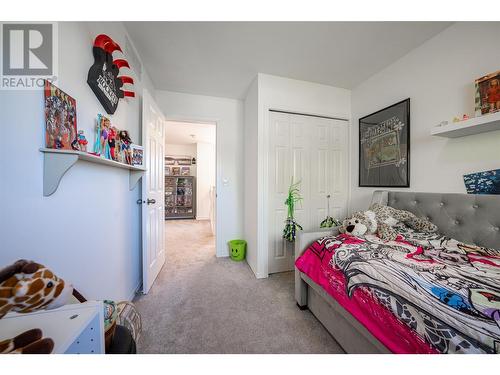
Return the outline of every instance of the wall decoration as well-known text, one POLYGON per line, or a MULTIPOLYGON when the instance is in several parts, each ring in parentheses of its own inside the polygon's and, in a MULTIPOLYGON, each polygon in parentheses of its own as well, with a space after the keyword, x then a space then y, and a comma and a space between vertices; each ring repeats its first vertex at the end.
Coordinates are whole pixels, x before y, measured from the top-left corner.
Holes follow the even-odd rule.
POLYGON ((165 167, 165 175, 167 176, 171 175, 171 168, 169 167, 165 167))
POLYGON ((165 165, 175 165, 176 163, 175 157, 171 156, 165 156, 165 165))
POLYGON ((165 164, 168 165, 189 165, 196 164, 191 161, 195 159, 190 156, 166 155, 168 156, 165 156, 165 164))
POLYGON ((410 182, 409 156, 410 152, 410 99, 407 99, 359 119, 359 187, 410 187, 410 182))
POLYGON ((477 116, 500 111, 500 71, 498 71, 482 77, 475 80, 475 111, 477 116))
POLYGON ((189 176, 190 174, 190 167, 181 167, 181 175, 184 176, 189 176))
POLYGON ((180 167, 172 167, 172 175, 177 176, 181 175, 180 174, 180 167))
POLYGON ((132 159, 131 165, 138 166, 143 166, 144 153, 144 149, 141 145, 131 144, 130 147, 132 157, 131 161, 132 159))
POLYGON ((189 156, 179 156, 176 158, 177 164, 178 165, 191 165, 192 161, 191 157, 189 156))
POLYGON ((134 82, 132 78, 128 76, 118 76, 120 68, 124 67, 131 68, 125 59, 113 59, 112 55, 114 51, 122 51, 119 45, 106 35, 100 34, 95 39, 93 49, 94 63, 89 70, 88 75, 87 82, 102 105, 108 114, 113 114, 116 110, 118 105, 119 99, 126 97, 135 97, 135 93, 131 91, 122 90, 123 84, 133 84, 134 82))
POLYGON ((76 100, 51 83, 46 79, 44 85, 45 109, 45 143, 47 148, 74 150, 78 150, 77 135, 76 108, 76 100))
POLYGON ((468 194, 500 194, 500 169, 495 169, 497 170, 492 170, 468 174, 463 176, 464 181, 466 188, 468 194))

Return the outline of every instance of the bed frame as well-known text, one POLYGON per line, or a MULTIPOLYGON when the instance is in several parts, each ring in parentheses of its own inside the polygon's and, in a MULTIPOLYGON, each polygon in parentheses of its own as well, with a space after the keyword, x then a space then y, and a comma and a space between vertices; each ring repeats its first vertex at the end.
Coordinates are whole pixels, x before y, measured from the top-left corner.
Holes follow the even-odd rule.
MULTIPOLYGON (((385 191, 374 191, 371 203, 378 203, 409 211, 420 217, 426 218, 438 226, 440 232, 445 235, 467 243, 491 248, 500 249, 500 195, 479 195, 405 192, 385 191)), ((318 285, 303 273, 295 269, 295 298, 300 309, 309 309, 342 347, 346 353, 392 353, 379 341, 360 323, 318 285)), ((295 258, 299 257, 315 240, 329 234, 338 235, 338 228, 328 230, 298 233, 295 243, 295 258)))

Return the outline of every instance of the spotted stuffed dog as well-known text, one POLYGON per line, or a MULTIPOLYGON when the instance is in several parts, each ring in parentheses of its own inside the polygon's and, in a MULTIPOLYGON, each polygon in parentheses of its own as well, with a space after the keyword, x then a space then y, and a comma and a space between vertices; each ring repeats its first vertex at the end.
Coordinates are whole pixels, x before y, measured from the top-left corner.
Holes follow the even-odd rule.
POLYGON ((341 233, 346 233, 358 236, 362 236, 366 234, 372 234, 376 233, 381 239, 388 241, 396 239, 398 232, 392 227, 401 222, 405 224, 411 228, 420 232, 435 232, 438 228, 427 220, 419 218, 411 212, 403 210, 399 210, 392 207, 374 203, 368 211, 355 213, 352 218, 345 219, 340 230, 341 233))
POLYGON ((57 276, 51 271, 43 265, 31 261, 23 260, 18 261, 0 271, 0 319, 10 311, 14 311, 22 313, 26 313, 41 309, 52 309, 66 304, 73 292, 73 287, 57 276))

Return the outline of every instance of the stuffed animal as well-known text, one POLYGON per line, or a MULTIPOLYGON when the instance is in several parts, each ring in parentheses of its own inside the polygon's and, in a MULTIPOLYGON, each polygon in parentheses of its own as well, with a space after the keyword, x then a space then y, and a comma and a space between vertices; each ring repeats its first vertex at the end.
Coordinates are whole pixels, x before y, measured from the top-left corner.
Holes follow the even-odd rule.
POLYGON ((48 338, 42 338, 43 335, 41 329, 31 329, 24 332, 13 338, 1 341, 0 342, 0 354, 50 354, 54 347, 54 343, 52 339, 48 338))
POLYGON ((399 210, 392 207, 374 203, 368 211, 355 213, 352 218, 346 219, 340 229, 340 233, 347 233, 358 236, 362 236, 368 233, 369 234, 377 233, 380 238, 387 241, 395 240, 397 236, 397 231, 392 227, 401 222, 414 229, 421 232, 435 232, 438 228, 427 220, 419 218, 412 213, 404 210, 399 210))
POLYGON ((372 211, 362 211, 352 214, 354 215, 350 218, 345 219, 339 229, 340 233, 344 233, 351 234, 355 236, 362 236, 366 234, 372 234, 376 233, 377 229, 377 222, 375 219, 375 213, 372 211))
POLYGON ((0 271, 0 319, 10 311, 15 311, 21 313, 26 313, 41 309, 51 309, 65 305, 72 294, 74 288, 58 277, 51 271, 43 265, 31 261, 23 260, 18 261, 0 271))

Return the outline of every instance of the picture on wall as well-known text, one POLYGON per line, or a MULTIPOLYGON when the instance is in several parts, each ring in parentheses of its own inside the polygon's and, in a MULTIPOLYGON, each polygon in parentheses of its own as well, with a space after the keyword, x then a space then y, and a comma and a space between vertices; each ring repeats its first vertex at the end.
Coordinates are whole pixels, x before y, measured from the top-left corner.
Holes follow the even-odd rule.
POLYGON ((68 150, 77 149, 78 145, 77 136, 76 107, 76 100, 45 79, 44 89, 45 107, 45 142, 47 148, 64 149, 68 150))
POLYGON ((180 174, 180 167, 172 167, 171 172, 172 170, 172 175, 177 176, 181 175, 180 174))
POLYGON ((410 187, 410 181, 409 156, 410 150, 410 98, 402 101, 364 117, 359 119, 359 187, 410 187))
POLYGON ((500 194, 500 169, 495 169, 497 170, 492 170, 468 174, 463 176, 466 189, 468 194, 500 194))
POLYGON ((181 175, 184 176, 189 176, 190 174, 190 167, 181 167, 181 175))
POLYGON ((165 175, 168 176, 171 174, 171 168, 169 167, 165 167, 165 175))
POLYGON ((130 163, 134 166, 143 166, 144 150, 142 146, 134 144, 131 144, 130 147, 132 158, 131 157, 132 163, 130 163))
POLYGON ((500 111, 500 70, 475 80, 475 112, 477 116, 500 111))

